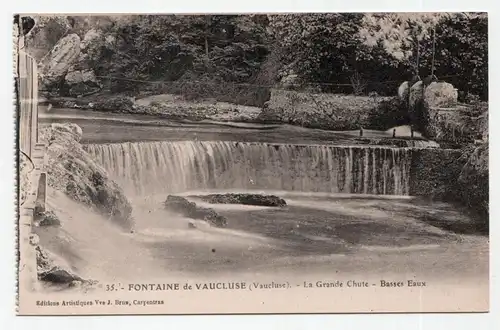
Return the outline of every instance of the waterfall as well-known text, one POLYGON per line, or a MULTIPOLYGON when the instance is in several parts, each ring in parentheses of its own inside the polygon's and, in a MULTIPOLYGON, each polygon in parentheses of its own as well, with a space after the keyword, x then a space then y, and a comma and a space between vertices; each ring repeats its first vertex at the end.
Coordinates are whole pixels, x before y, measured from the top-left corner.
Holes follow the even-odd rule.
POLYGON ((369 194, 402 195, 409 195, 409 172, 411 160, 410 149, 366 146, 293 145, 287 144, 231 142, 225 141, 168 141, 163 142, 143 142, 87 145, 86 149, 129 194, 178 193, 192 190, 213 189, 247 189, 369 194))

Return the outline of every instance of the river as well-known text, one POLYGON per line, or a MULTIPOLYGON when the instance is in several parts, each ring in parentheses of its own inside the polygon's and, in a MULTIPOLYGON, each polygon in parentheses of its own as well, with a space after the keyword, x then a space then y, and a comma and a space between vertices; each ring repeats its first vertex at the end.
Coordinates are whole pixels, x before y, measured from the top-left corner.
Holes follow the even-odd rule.
MULTIPOLYGON (((293 277, 297 279, 338 277, 374 279, 387 278, 399 279, 418 278, 434 283, 436 289, 441 284, 478 288, 484 295, 488 288, 488 269, 489 238, 471 229, 472 219, 461 209, 446 203, 429 201, 409 195, 408 148, 390 148, 378 146, 360 146, 353 142, 358 132, 330 132, 288 126, 205 122, 198 123, 161 120, 146 116, 111 114, 68 109, 53 109, 40 115, 42 126, 52 122, 74 122, 83 128, 83 142, 89 152, 123 188, 133 205, 137 229, 133 234, 119 234, 110 229, 92 233, 91 241, 80 223, 73 222, 67 229, 68 235, 76 236, 87 256, 73 259, 86 275, 133 280, 139 276, 143 279, 170 276, 214 278, 228 277, 251 278, 262 276, 269 278, 293 277), (189 220, 165 211, 162 204, 168 194, 194 195, 228 191, 246 192, 250 191, 279 195, 288 202, 285 208, 227 205, 205 205, 199 200, 194 200, 199 204, 213 208, 228 218, 228 227, 223 229, 213 228, 198 222, 198 229, 187 229, 189 220), (128 248, 130 252, 126 258, 122 255, 128 248)), ((77 207, 60 196, 54 195, 52 203, 72 205, 70 210, 61 207, 63 213, 72 214, 77 207)), ((390 137, 390 132, 366 131, 365 137, 390 137)))

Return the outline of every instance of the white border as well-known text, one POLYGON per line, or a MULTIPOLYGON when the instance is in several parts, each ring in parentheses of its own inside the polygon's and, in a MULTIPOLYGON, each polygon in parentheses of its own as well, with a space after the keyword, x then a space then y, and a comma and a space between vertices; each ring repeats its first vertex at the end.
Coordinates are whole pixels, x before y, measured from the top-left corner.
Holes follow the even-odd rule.
MULTIPOLYGON (((1 37, 2 48, 1 74, 2 80, 0 117, 0 236, 1 270, 0 327, 6 329, 56 329, 60 328, 77 329, 186 329, 191 327, 201 329, 235 329, 304 329, 308 328, 343 329, 426 329, 493 329, 494 320, 498 315, 499 307, 498 300, 500 296, 498 279, 499 261, 495 252, 499 247, 497 240, 500 230, 497 203, 491 202, 491 268, 493 275, 491 285, 491 313, 487 314, 363 315, 320 315, 306 316, 302 315, 272 316, 185 316, 163 317, 159 316, 101 317, 15 317, 15 284, 16 279, 14 233, 14 184, 14 128, 12 98, 12 14, 17 13, 51 13, 55 12, 76 13, 100 12, 107 13, 176 12, 180 13, 197 12, 233 13, 238 12, 366 11, 489 11, 489 35, 490 109, 490 169, 498 169, 498 152, 494 152, 500 144, 495 130, 499 115, 499 95, 495 89, 499 84, 499 68, 500 12, 494 0, 397 0, 353 0, 335 3, 325 0, 305 0, 301 1, 283 0, 253 0, 240 3, 217 0, 205 1, 185 0, 172 2, 147 0, 134 1, 98 0, 71 1, 67 0, 49 0, 39 1, 21 0, 11 1, 7 0, 2 2, 1 37)), ((499 201, 497 170, 490 173, 490 200, 499 201)))

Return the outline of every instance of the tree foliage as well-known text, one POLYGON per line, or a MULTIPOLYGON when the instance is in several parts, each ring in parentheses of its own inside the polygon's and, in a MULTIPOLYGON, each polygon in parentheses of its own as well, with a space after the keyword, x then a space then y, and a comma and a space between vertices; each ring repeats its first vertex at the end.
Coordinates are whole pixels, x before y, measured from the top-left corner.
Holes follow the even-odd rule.
POLYGON ((213 15, 207 16, 153 15, 151 16, 134 16, 127 20, 117 21, 109 30, 104 32, 112 43, 108 45, 103 41, 98 55, 91 59, 94 68, 100 76, 112 76, 137 80, 160 81, 170 81, 201 79, 208 74, 213 79, 239 83, 251 80, 259 70, 260 66, 267 54, 266 30, 253 16, 221 16, 213 15))
POLYGON ((374 47, 370 48, 364 44, 359 32, 362 27, 364 15, 359 13, 330 13, 326 14, 284 15, 275 15, 270 17, 271 29, 274 34, 274 38, 284 52, 284 61, 287 65, 289 70, 299 75, 306 82, 330 82, 349 85, 353 82, 353 77, 357 80, 372 79, 375 74, 379 75, 382 69, 388 69, 389 64, 384 57, 381 48, 374 47), (374 70, 376 63, 378 68, 374 70))
POLYGON ((171 83, 162 85, 163 91, 202 97, 212 95, 216 98, 225 98, 231 93, 234 100, 248 104, 265 102, 266 88, 292 76, 298 78, 292 81, 302 89, 307 87, 328 92, 363 94, 374 92, 385 95, 394 95, 400 82, 410 79, 417 71, 422 78, 431 73, 433 67, 437 77, 452 83, 463 95, 475 94, 487 100, 487 18, 485 14, 443 13, 323 13, 319 14, 283 15, 153 15, 81 17, 72 18, 73 30, 83 38, 89 29, 94 29, 102 35, 86 49, 85 65, 93 69, 98 76, 115 77, 108 82, 113 90, 126 90, 146 86, 136 81, 165 81, 171 83), (265 85, 250 88, 244 84, 265 85))
POLYGON ((366 14, 360 34, 366 44, 373 47, 382 45, 386 53, 408 71, 417 73, 422 77, 432 74, 433 69, 437 77, 450 82, 464 94, 470 93, 479 95, 482 99, 487 99, 487 46, 487 18, 485 14, 463 13, 391 13, 387 14, 366 14))

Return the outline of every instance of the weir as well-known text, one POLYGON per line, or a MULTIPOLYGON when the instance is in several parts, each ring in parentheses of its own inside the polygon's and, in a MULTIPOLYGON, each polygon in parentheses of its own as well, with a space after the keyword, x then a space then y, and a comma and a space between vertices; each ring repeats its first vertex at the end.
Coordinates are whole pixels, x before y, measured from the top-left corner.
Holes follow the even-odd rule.
POLYGON ((164 141, 162 142, 143 142, 87 145, 86 149, 124 189, 128 195, 146 195, 160 193, 179 193, 194 190, 214 189, 275 190, 311 192, 346 193, 388 195, 409 195, 410 185, 411 148, 394 148, 379 146, 345 146, 254 143, 222 141, 164 141))

